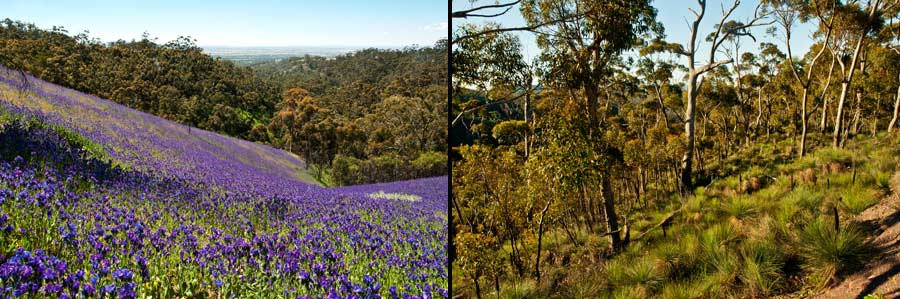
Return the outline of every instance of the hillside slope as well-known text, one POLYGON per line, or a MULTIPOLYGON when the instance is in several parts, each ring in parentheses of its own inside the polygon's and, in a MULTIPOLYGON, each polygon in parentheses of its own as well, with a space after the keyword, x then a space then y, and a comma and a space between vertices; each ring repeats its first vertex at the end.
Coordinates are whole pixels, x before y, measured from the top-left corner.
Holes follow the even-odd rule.
POLYGON ((447 241, 447 176, 372 185, 326 188, 307 183, 302 160, 280 150, 187 127, 5 69, 0 69, 0 298, 291 298, 395 298, 448 296, 447 241))
POLYGON ((900 172, 896 172, 890 180, 891 193, 883 197, 880 202, 856 216, 854 220, 862 224, 870 231, 872 244, 878 249, 879 255, 867 262, 863 268, 846 278, 837 285, 825 290, 815 298, 821 299, 832 298, 863 298, 867 295, 871 294, 884 296, 884 298, 895 298, 900 296, 900 172))
MULTIPOLYGON (((272 182, 273 186, 293 185, 294 181, 314 185, 314 180, 307 171, 306 165, 296 155, 267 146, 183 125, 103 99, 49 83, 39 79, 0 67, 0 93, 3 105, 26 114, 38 116, 50 123, 67 127, 80 133, 102 145, 105 152, 117 162, 139 169, 155 169, 181 178, 198 179, 210 177, 238 184, 242 181, 272 182), (30 93, 20 93, 26 83, 30 93), (255 179, 247 180, 248 175, 255 179)), ((269 186, 247 186, 247 188, 256 188, 269 186)))

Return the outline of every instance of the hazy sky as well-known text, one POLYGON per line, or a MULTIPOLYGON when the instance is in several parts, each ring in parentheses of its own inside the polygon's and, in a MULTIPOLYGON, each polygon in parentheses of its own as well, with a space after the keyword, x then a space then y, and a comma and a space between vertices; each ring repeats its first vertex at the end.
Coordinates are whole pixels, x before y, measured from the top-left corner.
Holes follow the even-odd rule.
MULTIPOLYGON (((698 9, 697 1, 687 0, 655 0, 651 3, 658 11, 657 20, 664 24, 668 41, 686 44, 689 37, 689 17, 693 17, 688 8, 698 9)), ((729 8, 733 0, 708 0, 706 14, 700 26, 699 49, 698 63, 707 61, 709 44, 702 41, 711 31, 722 15, 722 4, 729 8)), ((801 56, 806 52, 811 44, 810 31, 812 24, 796 24, 792 38, 792 50, 795 56, 801 56)), ((758 0, 744 0, 734 14, 736 20, 745 21, 752 17, 754 9, 759 2, 758 0)), ((527 57, 535 57, 539 52, 533 34, 529 33, 518 33, 524 47, 527 57)), ((494 20, 506 27, 512 27, 524 25, 524 21, 518 11, 511 11, 505 15, 494 20)), ((784 51, 782 36, 770 36, 765 33, 765 28, 755 28, 753 32, 759 43, 764 41, 775 43, 784 51)), ((465 0, 454 0, 452 9, 455 11, 493 3, 493 0, 482 0, 472 4, 465 0)), ((741 52, 757 52, 757 45, 748 38, 741 41, 741 52)), ((455 19, 452 26, 457 26, 468 21, 455 19)), ((483 22, 484 18, 474 18, 469 21, 478 23, 483 22)))
POLYGON ((43 0, 1 0, 0 5, 0 19, 7 18, 33 23, 42 28, 61 25, 73 35, 89 29, 91 36, 106 41, 139 39, 144 31, 164 42, 172 40, 180 35, 191 36, 202 46, 214 45, 221 46, 384 46, 433 45, 439 38, 447 36, 447 2, 435 0, 372 0, 364 1, 330 0, 321 1, 305 0, 249 0, 239 1, 147 0, 143 1, 116 0, 51 1, 43 0))

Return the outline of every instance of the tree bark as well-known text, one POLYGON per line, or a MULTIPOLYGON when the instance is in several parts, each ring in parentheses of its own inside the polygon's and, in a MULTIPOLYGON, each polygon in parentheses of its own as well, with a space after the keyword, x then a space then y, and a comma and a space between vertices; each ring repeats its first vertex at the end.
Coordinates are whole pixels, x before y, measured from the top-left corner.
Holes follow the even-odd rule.
POLYGON ((526 127, 526 131, 524 133, 524 157, 527 162, 529 155, 529 142, 530 132, 531 126, 529 122, 530 118, 529 117, 530 92, 526 90, 526 91, 524 105, 524 119, 526 127))
POLYGON ((544 229, 544 222, 545 216, 553 200, 548 200, 547 205, 543 209, 539 221, 538 239, 535 265, 535 269, 534 276, 539 284, 541 280, 540 265, 540 260, 542 245, 542 240, 544 229))
POLYGON ((601 176, 601 193, 603 197, 603 202, 606 221, 607 233, 610 237, 611 248, 615 253, 621 249, 622 245, 618 224, 617 215, 615 211, 615 200, 613 196, 613 192, 609 177, 609 174, 601 176))
POLYGON ((681 182, 686 191, 692 189, 692 177, 691 179, 694 147, 695 135, 695 123, 694 118, 697 94, 697 75, 694 71, 690 73, 688 83, 688 91, 684 123, 685 129, 685 142, 686 149, 681 161, 681 182))
MULTIPOLYGON (((837 113, 836 115, 835 128, 833 136, 833 147, 838 147, 842 144, 841 135, 843 112, 843 108, 848 91, 849 86, 852 82, 852 79, 855 72, 857 62, 861 53, 863 44, 866 37, 866 33, 869 29, 869 25, 867 24, 861 32, 856 44, 847 76, 842 81, 842 88, 839 100, 837 113)), ((874 0, 874 3, 870 4, 867 23, 870 23, 874 20, 880 0, 874 0)))
POLYGON ((481 299, 482 298, 481 294, 481 290, 478 277, 477 276, 473 278, 473 279, 476 292, 476 297, 477 299, 481 299))
POLYGON ((669 125, 669 121, 667 115, 660 89, 660 87, 656 87, 656 93, 658 102, 660 106, 659 110, 660 110, 663 119, 666 127, 666 132, 668 132, 669 125))
MULTIPOLYGON (((893 127, 895 126, 898 119, 898 114, 900 114, 900 85, 898 85, 895 101, 892 119, 891 120, 888 126, 887 130, 889 133, 892 132, 893 127)), ((900 75, 898 75, 898 78, 900 78, 900 75)))
POLYGON ((761 87, 758 91, 757 105, 758 110, 758 114, 756 118, 755 122, 753 126, 756 129, 753 131, 758 131, 759 125, 760 124, 763 112, 762 103, 762 89, 761 87))
MULTIPOLYGON (((842 119, 844 105, 846 98, 849 83, 850 82, 846 81, 841 84, 842 89, 839 100, 838 104, 837 111, 835 118, 835 124, 833 136, 833 147, 839 147, 840 138, 842 131, 843 124, 842 119)), ((854 71, 850 70, 851 74, 854 71)))
POLYGON ((827 91, 830 86, 832 74, 834 69, 835 61, 833 58, 824 87, 822 88, 822 92, 821 96, 823 100, 823 109, 821 119, 820 127, 821 133, 825 133, 827 129, 827 124, 828 98, 826 95, 827 91))
POLYGON ((852 136, 858 134, 859 130, 859 122, 861 111, 861 92, 857 91, 856 94, 856 106, 853 119, 852 125, 850 128, 850 136, 852 136))
POLYGON ((807 105, 809 89, 807 85, 803 90, 801 105, 802 105, 801 110, 801 133, 799 153, 799 157, 802 158, 805 153, 805 149, 807 132, 808 122, 807 105))

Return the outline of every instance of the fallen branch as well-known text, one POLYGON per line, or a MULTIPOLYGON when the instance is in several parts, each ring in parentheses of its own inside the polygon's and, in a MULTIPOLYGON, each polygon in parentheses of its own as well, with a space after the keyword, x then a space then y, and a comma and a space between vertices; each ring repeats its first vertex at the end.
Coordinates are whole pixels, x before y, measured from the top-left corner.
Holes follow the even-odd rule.
POLYGON ((636 240, 635 241, 643 239, 646 235, 655 229, 661 227, 664 229, 671 225, 672 221, 677 214, 683 210, 684 205, 671 213, 661 221, 637 237, 632 240, 636 240))

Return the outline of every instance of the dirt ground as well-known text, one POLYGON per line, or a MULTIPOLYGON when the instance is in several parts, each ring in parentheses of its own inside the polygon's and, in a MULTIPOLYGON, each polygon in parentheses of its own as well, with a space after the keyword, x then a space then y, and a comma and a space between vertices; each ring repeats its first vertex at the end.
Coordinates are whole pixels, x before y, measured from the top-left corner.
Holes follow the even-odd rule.
POLYGON ((894 193, 884 199, 878 204, 857 215, 855 220, 872 230, 874 235, 873 244, 882 252, 875 257, 861 270, 851 275, 835 286, 824 290, 812 298, 822 299, 829 298, 862 298, 869 294, 879 294, 887 298, 900 298, 900 195, 894 193))

